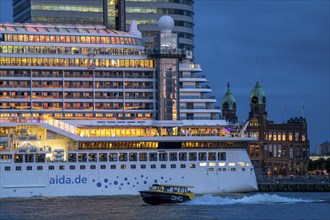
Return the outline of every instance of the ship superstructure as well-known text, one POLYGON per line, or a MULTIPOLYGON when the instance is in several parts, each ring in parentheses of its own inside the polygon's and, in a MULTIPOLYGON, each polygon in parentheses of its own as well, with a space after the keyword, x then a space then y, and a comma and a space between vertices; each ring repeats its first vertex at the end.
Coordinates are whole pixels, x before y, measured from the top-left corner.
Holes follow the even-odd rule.
POLYGON ((71 195, 96 195, 137 194, 144 184, 164 181, 175 184, 195 184, 198 193, 252 191, 257 188, 254 171, 246 151, 247 143, 253 139, 246 137, 236 137, 235 129, 219 118, 220 110, 215 107, 215 97, 210 96, 211 90, 199 66, 191 62, 191 52, 177 49, 177 34, 172 33, 173 21, 170 17, 164 16, 159 20, 160 33, 154 50, 146 50, 143 44, 141 34, 137 29, 136 22, 132 22, 129 33, 109 30, 102 26, 0 23, 0 89, 1 137, 0 141, 1 197, 11 197, 71 195), (205 183, 203 177, 209 177, 205 183), (18 181, 23 178, 27 181, 18 181))

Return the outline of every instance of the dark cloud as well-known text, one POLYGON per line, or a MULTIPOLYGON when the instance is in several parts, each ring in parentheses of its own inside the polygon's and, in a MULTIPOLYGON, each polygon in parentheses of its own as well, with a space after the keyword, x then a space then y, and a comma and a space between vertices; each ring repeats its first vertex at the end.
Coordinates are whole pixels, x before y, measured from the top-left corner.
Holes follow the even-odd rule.
POLYGON ((307 118, 309 125, 309 137, 312 149, 318 144, 329 139, 329 59, 329 1, 323 1, 203 1, 195 1, 195 42, 196 48, 195 53, 196 61, 200 63, 220 101, 226 90, 226 82, 231 81, 231 89, 238 102, 238 115, 240 120, 244 120, 248 117, 249 105, 249 94, 258 79, 267 95, 267 110, 269 114, 269 119, 279 123, 290 117, 294 117, 303 115, 307 118), (256 57, 258 57, 259 66, 258 71, 256 57), (286 106, 288 112, 286 115, 284 106, 286 106), (301 109, 304 104, 304 111, 301 109))

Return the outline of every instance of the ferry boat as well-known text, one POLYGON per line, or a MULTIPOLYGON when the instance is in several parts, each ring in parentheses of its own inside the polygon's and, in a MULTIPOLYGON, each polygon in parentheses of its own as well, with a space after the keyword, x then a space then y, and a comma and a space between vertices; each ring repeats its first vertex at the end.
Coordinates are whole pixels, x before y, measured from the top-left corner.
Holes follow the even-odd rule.
POLYGON ((156 205, 170 203, 181 203, 185 202, 190 201, 194 198, 194 193, 189 190, 189 188, 194 188, 191 186, 174 185, 166 184, 153 184, 152 187, 151 186, 149 190, 144 191, 140 191, 140 194, 144 202, 151 205, 156 205))
POLYGON ((192 63, 192 55, 190 51, 184 51, 177 48, 177 35, 172 32, 174 21, 170 16, 162 16, 158 22, 160 29, 154 50, 147 50, 143 45, 141 34, 138 30, 136 22, 132 21, 129 32, 109 30, 102 26, 78 25, 0 23, 0 153, 0 198, 13 197, 52 196, 131 195, 136 195, 147 186, 156 183, 183 185, 193 185, 195 193, 250 192, 258 189, 254 170, 246 150, 249 142, 256 140, 236 130, 236 125, 232 125, 219 117, 221 110, 215 107, 216 101, 199 65, 192 63))

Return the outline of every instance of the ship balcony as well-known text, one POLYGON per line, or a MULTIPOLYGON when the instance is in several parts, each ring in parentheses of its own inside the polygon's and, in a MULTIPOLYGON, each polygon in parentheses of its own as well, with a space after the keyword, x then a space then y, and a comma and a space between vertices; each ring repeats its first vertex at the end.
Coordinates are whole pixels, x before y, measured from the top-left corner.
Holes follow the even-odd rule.
POLYGON ((186 58, 186 52, 180 49, 155 49, 147 51, 148 56, 152 58, 175 58, 182 59, 186 58))
POLYGON ((179 71, 187 71, 196 72, 200 72, 202 71, 201 66, 200 64, 196 64, 190 63, 192 64, 187 64, 183 63, 185 64, 180 64, 179 67, 179 71))

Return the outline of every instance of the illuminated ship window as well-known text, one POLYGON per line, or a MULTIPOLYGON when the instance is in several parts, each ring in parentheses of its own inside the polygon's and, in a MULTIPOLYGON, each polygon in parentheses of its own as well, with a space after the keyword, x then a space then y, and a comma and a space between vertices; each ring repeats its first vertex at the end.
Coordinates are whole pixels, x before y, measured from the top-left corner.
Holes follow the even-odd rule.
POLYGON ((244 166, 244 162, 238 162, 238 166, 244 166))
POLYGON ((200 163, 199 165, 202 167, 207 166, 207 163, 200 163))
POLYGON ((208 171, 214 171, 214 168, 208 168, 208 171))
POLYGON ((123 164, 119 167, 122 169, 126 169, 126 165, 124 164, 123 164))
POLYGON ((136 165, 134 164, 132 164, 131 167, 131 169, 136 169, 136 165))
POLYGON ((210 165, 208 166, 216 166, 216 163, 212 162, 208 164, 210 165))
POLYGON ((233 162, 227 164, 230 166, 235 166, 235 163, 233 162))
POLYGON ((195 168, 197 166, 194 164, 190 164, 190 168, 195 168))
POLYGON ((225 166, 227 164, 223 162, 221 162, 220 161, 219 166, 225 166))
POLYGON ((251 164, 250 163, 246 163, 246 166, 251 166, 251 164))
POLYGON ((64 165, 60 165, 59 168, 59 170, 65 170, 65 166, 64 165))

